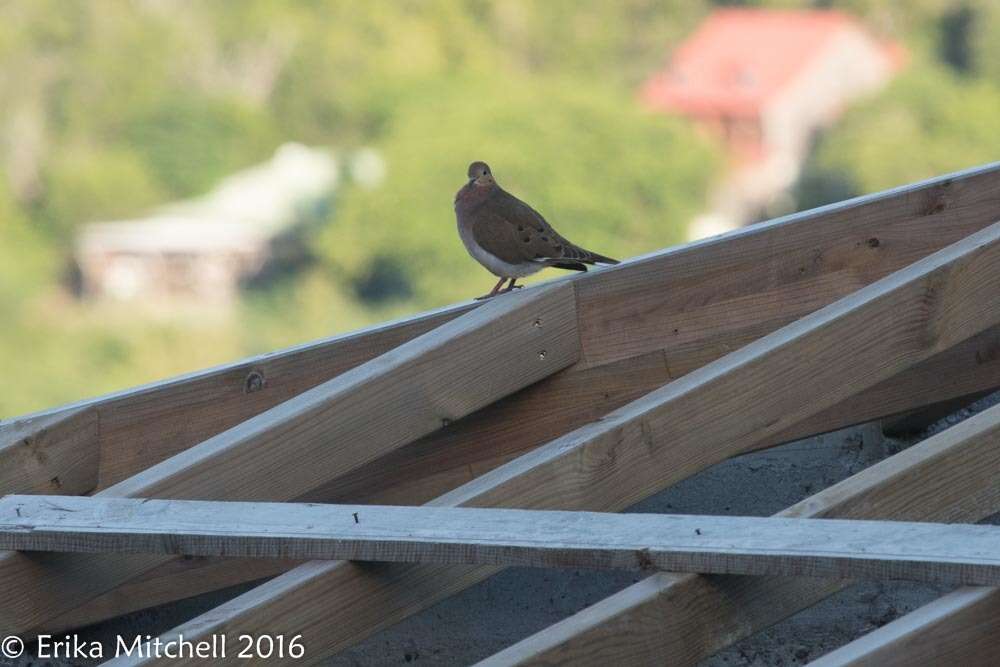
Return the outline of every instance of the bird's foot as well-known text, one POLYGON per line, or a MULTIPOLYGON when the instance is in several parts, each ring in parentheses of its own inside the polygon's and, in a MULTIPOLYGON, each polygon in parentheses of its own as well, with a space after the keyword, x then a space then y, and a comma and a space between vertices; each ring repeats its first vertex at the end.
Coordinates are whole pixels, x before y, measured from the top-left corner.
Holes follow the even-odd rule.
POLYGON ((511 278, 501 277, 497 284, 492 289, 489 293, 476 298, 477 301, 487 299, 500 294, 508 292, 512 289, 516 279, 511 278), (504 283, 508 281, 509 279, 509 283, 506 289, 501 289, 504 283))

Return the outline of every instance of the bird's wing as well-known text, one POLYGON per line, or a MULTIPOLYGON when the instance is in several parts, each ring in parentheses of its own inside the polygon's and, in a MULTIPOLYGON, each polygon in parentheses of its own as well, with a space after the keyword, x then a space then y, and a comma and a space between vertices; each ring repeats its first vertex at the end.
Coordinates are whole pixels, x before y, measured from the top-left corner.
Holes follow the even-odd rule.
POLYGON ((541 215, 525 203, 498 187, 496 192, 477 212, 477 223, 473 227, 473 234, 477 243, 492 254, 507 263, 543 262, 562 259, 569 243, 553 230, 541 215))

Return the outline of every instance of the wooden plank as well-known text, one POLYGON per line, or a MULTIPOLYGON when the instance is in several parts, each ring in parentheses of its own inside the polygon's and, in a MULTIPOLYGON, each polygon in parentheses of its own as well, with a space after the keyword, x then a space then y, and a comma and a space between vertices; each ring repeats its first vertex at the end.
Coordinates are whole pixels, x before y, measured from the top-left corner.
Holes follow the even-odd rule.
POLYGON ((0 488, 5 493, 39 493, 84 494, 95 488, 98 482, 99 451, 97 446, 99 439, 99 420, 96 411, 84 407, 52 415, 42 416, 20 422, 8 429, 0 430, 0 488))
POLYGON ((46 623, 42 632, 57 635, 136 611, 239 585, 254 582, 260 583, 300 565, 304 561, 277 559, 245 558, 173 558, 125 582, 46 623))
POLYGON ((836 666, 905 667, 920 664, 933 665, 959 664, 965 667, 993 667, 1000 662, 1000 644, 995 633, 1000 625, 1000 596, 995 588, 969 587, 960 589, 914 611, 810 663, 810 667, 832 667, 836 666))
MULTIPOLYGON (((1000 304, 993 296, 1000 291, 1000 223, 976 234, 631 403, 598 421, 564 436, 434 501, 437 506, 467 506, 619 510, 718 461, 751 449, 754 444, 998 323, 1000 304), (747 396, 754 396, 754 412, 748 415, 742 410, 747 396)), ((381 565, 375 573, 344 562, 316 562, 301 566, 170 632, 190 638, 217 633, 264 631, 303 633, 313 661, 341 649, 495 572, 495 568, 381 565)))
POLYGON ((936 583, 987 586, 1000 585, 1000 526, 983 525, 851 520, 660 514, 639 514, 476 508, 174 500, 12 494, 0 500, 0 549, 76 553, 133 553, 222 557, 344 560, 457 565, 465 564, 563 568, 625 569, 699 573, 870 579, 901 579, 936 583))
MULTIPOLYGON (((661 349, 674 378, 691 371, 993 222, 1000 203, 1000 164, 992 164, 748 227, 716 238, 673 248, 606 270, 572 279, 579 290, 584 358, 577 368, 597 366, 661 349)), ((45 412, 49 415, 79 407, 93 407, 99 411, 101 462, 99 488, 110 486, 443 323, 478 305, 468 303, 398 322, 277 352, 45 412)), ((0 434, 18 420, 0 422, 0 434)))
POLYGON ((279 559, 200 558, 174 558, 138 575, 90 600, 85 604, 69 611, 46 623, 43 632, 60 636, 66 632, 125 614, 192 597, 202 593, 222 590, 234 586, 263 581, 301 565, 303 561, 279 559))
MULTIPOLYGON (((422 504, 513 459, 528 450, 594 420, 671 380, 662 354, 652 353, 594 368, 563 371, 483 409, 435 433, 360 468, 298 498, 313 502, 356 502, 390 504, 422 504)), ((759 446, 779 443, 900 412, 911 406, 934 402, 936 397, 965 392, 966 387, 1000 386, 1000 330, 996 327, 963 342, 902 373, 766 439, 759 446)), ((54 632, 95 623, 124 613, 248 581, 276 575, 293 567, 259 562, 232 568, 214 559, 186 560, 141 574, 118 591, 110 591, 47 625, 45 630, 54 632)))
POLYGON ((944 400, 964 396, 982 389, 1000 389, 1000 327, 992 327, 871 388, 847 398, 819 414, 809 417, 760 443, 761 446, 771 446, 904 412, 915 406, 929 406, 944 400))
MULTIPOLYGON (((480 662, 482 667, 508 665, 569 665, 642 664, 655 661, 678 665, 695 665, 721 649, 815 603, 850 584, 793 579, 730 577, 709 578, 689 575, 664 574, 651 576, 480 662)), ((994 483, 1000 471, 1000 405, 975 416, 806 499, 777 515, 787 517, 824 517, 961 522, 975 522, 1000 510, 1000 488, 994 483)), ((897 664, 922 664, 926 661, 912 659, 897 664)), ((890 664, 876 659, 871 665, 890 664)))
MULTIPOLYGON (((57 475, 59 470, 73 467, 73 459, 100 457, 98 489, 103 489, 388 351, 466 312, 479 304, 460 304, 434 312, 241 360, 236 362, 21 417, 0 420, 0 442, 27 423, 43 419, 57 419, 84 409, 96 412, 101 427, 95 450, 82 454, 75 452, 81 443, 50 456, 47 464, 55 468, 48 478, 57 475)), ((7 460, 0 457, 0 468, 8 468, 7 460)), ((14 492, 14 488, 0 487, 0 492, 14 492)))
POLYGON ((647 258, 629 261, 627 270, 605 271, 600 280, 579 280, 581 336, 585 365, 597 365, 663 348, 673 374, 682 375, 976 231, 996 220, 1000 204, 1000 188, 991 174, 997 163, 956 176, 933 180, 792 215, 655 254, 647 258))
MULTIPOLYGON (((106 490, 102 496, 258 499, 292 499, 329 479, 357 467, 577 361, 579 353, 574 294, 572 286, 563 283, 507 299, 499 299, 442 326, 106 490)), ((9 552, 0 557, 0 627, 9 632, 22 632, 71 609, 163 561, 161 557, 27 555, 9 552)))

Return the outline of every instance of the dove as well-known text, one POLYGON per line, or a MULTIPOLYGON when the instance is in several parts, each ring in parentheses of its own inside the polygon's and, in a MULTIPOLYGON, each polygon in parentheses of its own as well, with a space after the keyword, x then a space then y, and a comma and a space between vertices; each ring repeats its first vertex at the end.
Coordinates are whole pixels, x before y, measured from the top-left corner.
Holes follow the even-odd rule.
POLYGON ((499 186, 486 162, 476 161, 468 167, 468 181, 456 194, 454 203, 459 235, 469 254, 500 280, 489 293, 478 298, 483 299, 521 287, 515 281, 548 267, 587 272, 587 264, 619 264, 617 260, 586 250, 570 242, 556 232, 543 216, 528 205, 499 186), (506 288, 500 289, 508 281, 506 288))

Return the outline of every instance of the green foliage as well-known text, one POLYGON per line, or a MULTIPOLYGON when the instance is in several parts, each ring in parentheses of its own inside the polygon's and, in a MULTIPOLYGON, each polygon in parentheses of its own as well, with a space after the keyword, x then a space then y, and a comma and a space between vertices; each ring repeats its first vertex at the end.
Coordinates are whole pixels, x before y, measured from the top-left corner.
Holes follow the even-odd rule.
POLYGON ((66 150, 54 155, 43 176, 45 189, 49 194, 43 201, 43 217, 61 238, 69 240, 74 223, 115 219, 139 213, 145 208, 161 203, 166 199, 161 187, 150 173, 144 161, 136 153, 121 149, 101 149, 79 148, 66 150))
POLYGON ((179 197, 201 194, 224 175, 254 163, 269 155, 279 142, 268 117, 261 112, 232 101, 200 97, 171 97, 137 114, 122 127, 123 139, 147 162, 159 181, 171 195, 179 197))
POLYGON ((56 255, 41 236, 15 206, 6 189, 0 183, 0 311, 3 315, 3 324, 0 329, 9 328, 12 321, 16 320, 21 303, 35 294, 50 280, 55 271, 56 255))
POLYGON ((973 59, 973 74, 1000 86, 1000 4, 993 0, 979 0, 975 5, 972 24, 969 37, 973 59))
POLYGON ((876 191, 995 160, 1000 156, 1000 86, 981 80, 961 78, 942 68, 928 66, 908 71, 880 94, 850 110, 836 127, 825 135, 807 165, 799 195, 801 206, 807 208, 857 194, 876 191))

